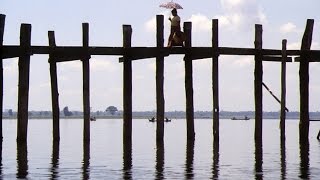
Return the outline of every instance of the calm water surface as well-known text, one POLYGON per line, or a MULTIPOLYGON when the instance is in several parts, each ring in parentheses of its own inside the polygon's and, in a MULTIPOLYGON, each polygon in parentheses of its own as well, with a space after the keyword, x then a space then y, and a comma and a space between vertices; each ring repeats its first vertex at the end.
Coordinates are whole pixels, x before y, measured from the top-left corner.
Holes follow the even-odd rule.
POLYGON ((173 120, 165 125, 165 140, 164 145, 156 145, 156 123, 151 123, 146 120, 133 120, 133 134, 132 149, 123 150, 122 135, 122 119, 99 119, 91 124, 91 144, 83 144, 82 137, 83 121, 78 119, 72 120, 66 120, 62 119, 60 125, 60 132, 61 138, 60 143, 52 143, 52 120, 29 120, 28 145, 16 145, 16 120, 3 120, 3 138, 0 166, 0 179, 9 179, 23 178, 30 179, 320 179, 320 142, 315 138, 320 128, 320 122, 310 122, 310 141, 300 146, 298 138, 299 121, 290 119, 286 123, 286 140, 284 144, 280 142, 279 120, 263 120, 263 144, 254 144, 254 120, 242 121, 220 120, 220 141, 219 146, 213 146, 212 125, 212 120, 195 120, 195 126, 196 138, 194 142, 186 142, 186 120, 173 120))

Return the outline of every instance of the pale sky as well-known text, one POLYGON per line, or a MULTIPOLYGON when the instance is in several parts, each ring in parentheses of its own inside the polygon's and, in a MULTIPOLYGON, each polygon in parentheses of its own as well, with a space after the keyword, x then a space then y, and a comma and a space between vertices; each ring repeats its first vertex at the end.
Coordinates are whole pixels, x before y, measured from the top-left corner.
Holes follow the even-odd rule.
MULTIPOLYGON (((36 0, 26 1, 0 0, 0 13, 6 15, 6 21, 4 39, 4 45, 19 45, 19 39, 20 23, 32 23, 32 45, 48 45, 47 31, 51 30, 55 31, 57 46, 82 45, 82 22, 89 22, 90 46, 122 46, 122 24, 131 24, 133 29, 132 46, 156 46, 155 19, 157 14, 165 14, 165 45, 169 34, 168 17, 171 11, 158 7, 167 0, 118 0, 114 1, 106 0, 54 0, 36 0)), ((254 47, 254 28, 256 23, 263 24, 263 48, 280 49, 282 39, 288 39, 288 49, 299 49, 307 18, 315 19, 312 49, 320 50, 320 25, 319 0, 259 0, 201 0, 197 1, 175 0, 185 9, 177 11, 183 22, 192 21, 193 46, 211 46, 211 19, 219 18, 219 45, 226 47, 254 47)), ((254 64, 253 57, 247 56, 220 56, 219 71, 220 110, 233 111, 254 110, 254 64)), ((103 56, 92 56, 90 61, 91 75, 91 101, 92 111, 104 110, 112 104, 122 110, 122 64, 117 61, 119 57, 103 56)), ((156 110, 155 67, 155 59, 148 59, 133 62, 133 111, 156 110)), ((51 99, 48 55, 33 55, 31 61, 29 110, 51 110, 51 99)), ((58 82, 60 98, 60 109, 67 105, 70 110, 82 110, 82 70, 80 61, 58 63, 58 82)), ((185 110, 184 69, 183 55, 172 55, 165 58, 165 100, 166 111, 185 110)), ((196 111, 212 110, 212 96, 211 59, 194 61, 193 75, 194 89, 194 106, 196 111)), ((4 59, 4 109, 17 109, 18 67, 18 58, 4 59)), ((287 106, 290 111, 299 111, 299 63, 289 63, 287 67, 287 106)), ((310 111, 320 111, 320 65, 313 62, 310 66, 310 111)), ((264 72, 263 80, 280 99, 280 63, 263 63, 264 72)), ((280 111, 280 106, 264 88, 263 105, 263 111, 280 111)))

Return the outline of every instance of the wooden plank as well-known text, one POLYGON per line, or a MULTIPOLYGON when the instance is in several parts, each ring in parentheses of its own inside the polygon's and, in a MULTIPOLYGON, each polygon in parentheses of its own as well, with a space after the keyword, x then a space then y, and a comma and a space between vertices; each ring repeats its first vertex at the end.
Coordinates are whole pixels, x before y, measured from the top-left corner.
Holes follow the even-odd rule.
MULTIPOLYGON (((309 133, 309 58, 306 54, 302 54, 301 57, 299 74, 300 86, 300 122, 299 126, 300 138, 300 142, 304 141, 308 141, 309 133)), ((310 50, 311 45, 312 41, 313 28, 314 24, 314 20, 308 18, 307 22, 301 45, 301 50, 310 50)))
MULTIPOLYGON (((191 58, 191 54, 187 52, 186 52, 184 60, 185 60, 185 82, 186 102, 186 111, 187 135, 187 139, 193 141, 195 137, 194 124, 194 112, 193 93, 193 72, 192 61, 188 59, 191 58)), ((191 22, 185 22, 184 25, 184 32, 186 36, 185 46, 186 48, 190 48, 192 46, 191 41, 191 32, 192 26, 191 22)))
POLYGON ((18 97, 18 102, 17 123, 17 142, 23 143, 27 142, 27 138, 28 116, 28 112, 29 90, 29 86, 30 64, 30 56, 28 52, 29 52, 31 44, 31 25, 29 24, 21 24, 20 33, 20 44, 22 49, 26 49, 25 50, 26 53, 24 55, 20 55, 18 64, 19 66, 18 97))
MULTIPOLYGON (((60 139, 60 119, 59 100, 58 84, 57 79, 57 67, 54 55, 49 53, 50 76, 51 86, 52 111, 53 125, 53 141, 59 141, 60 139)), ((53 48, 56 46, 55 39, 54 31, 49 31, 48 34, 49 42, 49 46, 53 48)))
POLYGON ((5 21, 5 15, 1 14, 0 15, 0 136, 1 148, 2 146, 3 134, 2 129, 3 111, 3 64, 2 53, 3 39, 4 35, 5 21))
POLYGON ((257 50, 257 54, 255 56, 255 63, 254 78, 254 82, 255 102, 255 141, 259 143, 262 142, 262 114, 263 110, 262 105, 262 101, 263 93, 262 95, 263 70, 262 59, 262 55, 263 54, 259 53, 262 48, 262 25, 255 24, 255 49, 257 50))
MULTIPOLYGON (((93 55, 107 55, 122 56, 126 54, 130 56, 131 60, 136 60, 149 58, 153 58, 157 56, 168 56, 171 54, 184 54, 188 52, 193 55, 191 59, 201 59, 212 58, 212 47, 191 47, 193 48, 175 47, 169 48, 165 47, 161 48, 155 47, 136 47, 128 48, 124 49, 123 47, 93 47, 84 48, 81 46, 58 46, 53 49, 48 46, 32 46, 30 51, 30 55, 37 54, 51 54, 53 50, 57 57, 60 62, 65 61, 79 60, 80 59, 88 54, 93 55)), ((256 53, 254 48, 246 48, 224 47, 219 47, 219 55, 255 55, 256 53)), ((26 53, 19 46, 11 45, 4 45, 2 58, 4 59, 16 57, 19 57, 21 53, 26 53)), ((311 61, 318 62, 320 61, 320 50, 308 50, 304 53, 309 54, 311 61)), ((262 49, 261 54, 265 56, 277 56, 281 57, 281 50, 269 49, 262 49)), ((287 50, 287 56, 300 56, 303 52, 301 50, 287 50)), ((276 59, 271 61, 277 61, 281 62, 281 60, 276 59)), ((124 62, 121 58, 119 62, 124 62)))
POLYGON ((286 51, 287 47, 287 40, 283 40, 282 43, 282 55, 281 72, 281 103, 280 120, 280 134, 281 140, 284 140, 285 138, 285 127, 286 109, 286 67, 287 55, 286 51))
MULTIPOLYGON (((84 119, 83 140, 85 142, 89 142, 90 140, 90 66, 89 62, 90 56, 87 52, 85 58, 83 58, 81 59, 82 63, 83 73, 83 105, 84 119)), ((84 48, 88 48, 89 46, 89 25, 88 23, 84 23, 82 24, 83 34, 83 46, 84 48)))
POLYGON ((219 47, 218 40, 219 42, 218 35, 218 19, 213 19, 212 22, 212 45, 213 49, 212 66, 212 80, 213 100, 213 129, 214 143, 219 143, 219 67, 218 69, 219 65, 218 61, 219 59, 219 55, 217 51, 219 47))
MULTIPOLYGON (((156 94, 157 114, 157 127, 156 138, 158 143, 162 143, 164 138, 164 118, 165 110, 164 89, 164 57, 162 56, 157 56, 156 59, 156 94)), ((163 48, 164 46, 164 19, 163 15, 158 15, 157 18, 157 47, 159 48, 163 48)))
MULTIPOLYGON (((123 135, 124 149, 128 150, 128 148, 131 148, 132 140, 132 61, 124 55, 125 60, 123 64, 123 135)), ((130 25, 123 25, 123 47, 126 48, 130 48, 131 46, 132 29, 130 25)))

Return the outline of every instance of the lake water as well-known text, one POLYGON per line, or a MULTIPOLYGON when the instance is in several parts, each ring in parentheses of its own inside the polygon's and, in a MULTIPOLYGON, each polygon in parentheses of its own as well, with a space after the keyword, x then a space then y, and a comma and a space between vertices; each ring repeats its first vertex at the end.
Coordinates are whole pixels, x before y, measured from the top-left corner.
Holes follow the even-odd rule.
POLYGON ((213 146, 212 125, 212 120, 202 119, 195 119, 195 126, 196 138, 194 143, 187 143, 186 134, 186 120, 177 119, 165 124, 165 138, 164 146, 156 146, 156 124, 140 119, 133 120, 133 133, 132 150, 123 151, 122 134, 122 119, 99 119, 91 124, 91 143, 83 146, 82 136, 83 121, 78 119, 61 119, 60 126, 60 143, 52 143, 52 120, 29 120, 27 145, 17 146, 16 139, 16 120, 3 120, 3 133, 2 154, 0 166, 0 179, 7 179, 23 178, 30 179, 320 179, 320 142, 315 138, 320 128, 320 122, 310 122, 310 133, 309 144, 299 146, 299 120, 286 120, 286 140, 284 144, 280 143, 279 120, 263 120, 263 142, 262 146, 254 144, 254 120, 244 121, 220 120, 220 142, 219 147, 213 146))

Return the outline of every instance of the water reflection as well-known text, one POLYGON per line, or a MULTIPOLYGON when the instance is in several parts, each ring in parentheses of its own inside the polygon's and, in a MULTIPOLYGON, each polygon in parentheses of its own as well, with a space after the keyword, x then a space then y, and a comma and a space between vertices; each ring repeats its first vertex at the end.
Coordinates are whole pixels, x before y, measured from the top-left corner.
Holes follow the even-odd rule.
POLYGON ((186 160, 185 175, 186 179, 193 179, 194 175, 193 168, 194 170, 193 166, 194 156, 194 140, 187 140, 186 155, 186 160))
POLYGON ((309 167, 309 141, 304 141, 300 140, 300 175, 299 177, 303 179, 309 179, 310 174, 309 167))
POLYGON ((0 179, 2 179, 2 140, 0 143, 0 179))
POLYGON ((262 166, 263 162, 263 156, 262 141, 258 141, 260 140, 256 141, 255 142, 255 179, 259 180, 263 179, 263 170, 262 166))
POLYGON ((82 165, 83 163, 82 172, 83 176, 82 180, 83 179, 85 180, 90 179, 90 142, 82 142, 84 143, 83 146, 83 160, 82 165))
POLYGON ((20 179, 21 178, 26 178, 28 174, 28 167, 27 150, 27 143, 17 143, 17 170, 16 177, 20 179))
POLYGON ((58 171, 59 165, 59 156, 60 146, 60 142, 58 141, 53 141, 52 149, 51 166, 51 179, 58 179, 59 177, 58 171))
POLYGON ((132 179, 132 142, 130 141, 124 141, 123 148, 123 179, 132 179))
POLYGON ((280 144, 281 164, 281 179, 284 179, 282 180, 286 179, 286 146, 285 139, 283 138, 281 138, 280 144))
POLYGON ((160 180, 163 179, 164 179, 164 173, 163 175, 164 167, 164 143, 162 142, 157 142, 157 146, 156 159, 156 179, 160 180))
POLYGON ((213 179, 218 179, 219 177, 219 142, 216 142, 215 140, 213 147, 213 160, 212 171, 213 179))

